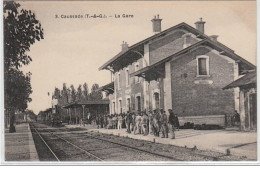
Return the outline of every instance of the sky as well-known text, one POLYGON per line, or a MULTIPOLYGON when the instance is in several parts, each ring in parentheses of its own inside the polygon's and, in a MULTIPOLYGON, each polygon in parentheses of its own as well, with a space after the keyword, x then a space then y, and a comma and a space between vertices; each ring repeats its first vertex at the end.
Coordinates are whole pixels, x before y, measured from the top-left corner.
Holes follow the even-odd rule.
POLYGON ((98 68, 114 56, 121 51, 121 47, 122 41, 126 41, 130 46, 152 35, 152 25, 151 20, 153 16, 159 14, 162 19, 162 30, 166 29, 183 22, 195 27, 194 23, 202 17, 205 22, 205 34, 209 35, 218 35, 218 41, 231 48, 239 55, 250 62, 256 65, 256 1, 245 2, 241 1, 226 1, 222 2, 216 1, 211 2, 183 1, 171 2, 167 1, 163 2, 120 2, 116 1, 106 2, 49 2, 19 2, 22 8, 31 10, 36 14, 36 18, 40 21, 44 30, 44 39, 32 45, 29 54, 33 60, 28 66, 21 67, 23 71, 32 73, 31 83, 33 91, 31 95, 32 101, 28 105, 28 109, 32 110, 36 113, 51 106, 51 98, 47 94, 48 92, 53 93, 55 87, 62 89, 63 83, 66 83, 68 88, 72 83, 76 89, 79 84, 87 83, 91 89, 92 84, 97 83, 101 86, 111 82, 110 72, 105 70, 99 71, 98 68), (105 19, 95 18, 72 19, 64 18, 55 18, 55 15, 81 15, 85 16, 85 14, 101 14, 113 17, 103 18, 105 19), (133 15, 133 18, 122 18, 123 14, 133 15), (120 15, 120 18, 115 18, 114 15, 120 15))

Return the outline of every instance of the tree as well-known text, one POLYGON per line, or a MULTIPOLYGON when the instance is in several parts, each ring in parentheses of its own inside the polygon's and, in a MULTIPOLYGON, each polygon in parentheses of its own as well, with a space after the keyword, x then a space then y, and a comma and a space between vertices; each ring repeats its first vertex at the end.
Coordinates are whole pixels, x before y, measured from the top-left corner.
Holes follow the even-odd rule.
POLYGON ((11 69, 7 72, 9 73, 5 73, 4 79, 5 87, 5 108, 9 110, 13 109, 15 111, 22 111, 26 109, 27 107, 27 103, 31 101, 32 100, 29 96, 32 92, 32 90, 30 82, 30 78, 31 74, 29 73, 25 75, 20 71, 16 69, 11 69))
MULTIPOLYGON (((32 92, 30 83, 30 79, 31 73, 25 75, 18 69, 23 65, 28 65, 32 61, 31 57, 27 55, 27 52, 30 51, 30 47, 37 40, 43 39, 43 30, 40 23, 36 18, 34 13, 29 10, 20 9, 20 4, 12 1, 4 1, 3 11, 4 25, 4 76, 5 84, 4 88, 5 92, 5 111, 10 117, 10 132, 16 131, 13 125, 15 120, 15 112, 20 111, 24 111, 27 107, 27 103, 31 101, 31 99, 29 96, 32 92)), ((7 121, 5 124, 7 128, 7 121)))
POLYGON ((26 110, 25 113, 29 116, 30 120, 34 120, 37 121, 37 117, 35 113, 31 110, 26 110))
POLYGON ((101 100, 103 97, 102 93, 99 89, 98 91, 99 87, 99 85, 97 84, 93 84, 91 89, 90 98, 93 102, 94 101, 101 100))
POLYGON ((5 100, 4 104, 6 112, 9 116, 10 120, 10 132, 15 132, 14 121, 15 123, 15 112, 22 111, 24 111, 27 107, 27 103, 33 100, 29 97, 32 92, 32 90, 30 82, 30 76, 31 74, 29 73, 25 75, 20 71, 16 69, 11 69, 7 72, 5 72, 4 77, 4 85, 5 83, 4 90, 5 94, 4 96, 5 100))
POLYGON ((36 40, 40 41, 40 39, 43 39, 43 29, 39 21, 35 18, 35 14, 30 11, 23 9, 19 10, 20 4, 12 1, 4 1, 4 14, 3 12, 4 20, 4 66, 6 70, 12 67, 18 68, 24 65, 28 65, 32 59, 31 57, 27 55, 27 52, 30 51, 30 46, 35 43, 36 40))
POLYGON ((82 89, 82 85, 80 84, 77 89, 77 96, 76 101, 79 102, 83 101, 83 96, 82 89))
POLYGON ((66 86, 66 83, 63 83, 63 88, 61 92, 61 101, 62 105, 64 105, 68 103, 68 101, 69 97, 68 99, 69 94, 66 86))
POLYGON ((26 110, 17 114, 16 113, 16 117, 17 121, 24 122, 24 121, 26 122, 37 121, 37 117, 33 111, 28 109, 26 109, 26 110))
POLYGON ((68 99, 68 103, 71 103, 72 98, 71 97, 71 92, 70 88, 67 88, 68 99))
POLYGON ((71 101, 72 103, 76 101, 76 96, 77 98, 76 94, 76 91, 73 85, 73 84, 70 86, 71 90, 71 101))
POLYGON ((83 85, 83 93, 84 101, 87 101, 88 99, 89 91, 87 83, 85 82, 83 85))
POLYGON ((59 95, 61 94, 59 89, 55 87, 54 94, 53 93, 53 98, 54 98, 59 100, 61 96, 59 95))

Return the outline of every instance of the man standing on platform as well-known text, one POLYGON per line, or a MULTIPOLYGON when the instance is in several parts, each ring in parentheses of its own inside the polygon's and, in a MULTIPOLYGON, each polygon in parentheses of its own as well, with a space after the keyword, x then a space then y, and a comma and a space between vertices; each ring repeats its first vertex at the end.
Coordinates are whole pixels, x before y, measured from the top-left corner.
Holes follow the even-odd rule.
POLYGON ((167 117, 166 112, 161 109, 161 121, 160 119, 161 124, 162 136, 162 138, 168 138, 168 127, 167 122, 168 124, 167 119, 167 117))
POLYGON ((171 109, 167 110, 169 111, 169 122, 168 120, 170 130, 170 134, 171 138, 170 136, 171 139, 175 139, 175 131, 176 121, 175 123, 176 119, 175 116, 172 110, 171 109))
POLYGON ((143 135, 144 133, 144 136, 148 135, 148 117, 146 113, 147 112, 143 112, 141 119, 141 130, 143 135))
POLYGON ((141 133, 141 118, 140 113, 139 111, 136 117, 135 116, 135 121, 134 134, 139 134, 141 133), (137 133, 136 132, 137 130, 137 133))
POLYGON ((123 119, 121 112, 118 116, 118 125, 117 123, 118 130, 121 129, 122 129, 123 119))
POLYGON ((148 114, 149 126, 149 132, 150 134, 154 134, 153 123, 153 115, 151 109, 148 114))
POLYGON ((125 121, 126 121, 127 133, 131 133, 131 131, 130 127, 132 122, 132 117, 131 113, 127 112, 126 118, 125 121))
POLYGON ((160 118, 159 111, 158 110, 154 110, 153 119, 153 126, 154 136, 159 136, 160 128, 160 124, 159 120, 160 118))

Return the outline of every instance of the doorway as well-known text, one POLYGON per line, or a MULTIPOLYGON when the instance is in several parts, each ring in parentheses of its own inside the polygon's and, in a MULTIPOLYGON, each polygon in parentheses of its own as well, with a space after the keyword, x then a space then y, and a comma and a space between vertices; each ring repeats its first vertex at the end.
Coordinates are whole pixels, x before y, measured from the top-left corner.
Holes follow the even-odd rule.
POLYGON ((136 97, 137 101, 137 111, 140 112, 141 110, 141 97, 139 96, 136 97))
POLYGON ((159 99, 159 93, 157 92, 155 92, 153 96, 154 100, 154 109, 159 109, 160 105, 160 99, 159 101, 160 97, 159 99))

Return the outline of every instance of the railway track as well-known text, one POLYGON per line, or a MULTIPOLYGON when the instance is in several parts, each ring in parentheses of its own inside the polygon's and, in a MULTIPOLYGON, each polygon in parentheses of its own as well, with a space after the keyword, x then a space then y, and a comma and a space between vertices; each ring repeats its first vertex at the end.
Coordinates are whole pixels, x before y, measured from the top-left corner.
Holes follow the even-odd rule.
MULTIPOLYGON (((63 141, 73 147, 79 150, 84 152, 87 155, 94 158, 95 159, 99 161, 103 161, 104 160, 99 157, 91 153, 79 146, 74 144, 71 142, 57 135, 52 133, 53 132, 50 132, 48 133, 63 141)), ((31 129, 32 127, 33 129, 37 134, 45 145, 49 150, 57 161, 61 161, 61 160, 58 156, 58 154, 55 154, 55 153, 48 143, 47 142, 42 136, 39 132, 35 127, 34 125, 30 125, 31 129)))
MULTIPOLYGON (((47 128, 44 126, 35 125, 31 125, 37 132, 41 139, 48 147, 47 147, 53 154, 58 153, 55 158, 60 160, 64 160, 64 156, 62 159, 59 159, 59 151, 53 146, 48 145, 48 143, 53 143, 53 141, 58 140, 66 143, 69 147, 64 147, 64 144, 61 143, 56 145, 56 147, 63 147, 66 149, 58 149, 61 151, 67 152, 67 150, 72 150, 69 148, 75 148, 68 156, 75 155, 73 156, 78 157, 78 161, 85 161, 81 154, 73 154, 78 152, 78 151, 82 152, 90 158, 84 158, 88 161, 118 161, 140 161, 149 160, 156 161, 154 160, 163 161, 179 161, 198 160, 205 161, 209 160, 213 161, 224 160, 230 160, 232 156, 227 156, 221 153, 215 153, 205 152, 194 149, 183 148, 174 146, 168 146, 169 152, 163 148, 166 145, 145 141, 134 140, 130 138, 119 137, 103 134, 92 132, 88 132, 72 131, 68 129, 47 128), (65 131, 68 130, 68 133, 65 131), (37 127, 39 131, 36 129, 37 127)), ((65 157, 65 160, 71 160, 65 157)))
POLYGON ((33 126, 29 126, 32 128, 33 128, 33 129, 37 134, 45 145, 49 150, 57 161, 61 161, 60 160, 58 157, 53 151, 47 143, 43 138, 36 128, 33 127, 33 126))
MULTIPOLYGON (((163 159, 161 160, 170 160, 175 161, 179 161, 181 160, 175 157, 164 155, 157 153, 156 153, 149 151, 144 150, 136 147, 123 144, 116 142, 111 141, 93 136, 82 134, 78 137, 86 137, 100 141, 102 141, 104 146, 111 146, 97 149, 89 149, 87 150, 76 144, 72 142, 65 138, 53 133, 53 131, 51 131, 44 129, 43 132, 44 135, 49 134, 65 142, 75 148, 84 152, 88 155, 94 158, 99 161, 104 161, 104 159, 100 158, 103 156, 97 156, 97 154, 94 154, 88 151, 97 151, 109 149, 120 149, 125 151, 126 150, 130 150, 135 153, 138 154, 142 153, 146 155, 150 155, 154 157, 159 157, 163 159), (108 144, 104 144, 103 142, 105 142, 108 144)), ((58 154, 55 154, 55 153, 48 144, 48 142, 44 139, 40 133, 34 125, 31 125, 31 126, 36 132, 43 142, 51 152, 58 162, 59 161, 62 159, 59 159, 58 154)), ((81 134, 75 133, 70 133, 69 135, 79 135, 81 134)), ((77 138, 78 140, 80 139, 78 138, 77 138)))
POLYGON ((91 138, 92 138, 102 141, 117 145, 122 147, 135 150, 141 152, 157 156, 170 159, 176 161, 183 161, 175 157, 171 156, 169 156, 153 152, 145 150, 132 146, 127 145, 125 144, 112 141, 102 138, 96 137, 92 135, 88 135, 84 134, 87 136, 91 138))
MULTIPOLYGON (((130 148, 134 150, 150 154, 161 157, 168 158, 175 161, 185 161, 185 160, 177 158, 178 157, 169 156, 162 154, 138 148, 138 146, 130 146, 123 143, 115 142, 104 138, 100 138, 93 135, 95 134, 89 133, 91 135, 89 135, 85 133, 83 134, 79 134, 82 136, 83 135, 84 135, 90 138, 96 139, 102 141, 103 141, 114 144, 121 146, 125 148, 130 148)), ((213 156, 197 153, 191 152, 190 155, 198 156, 208 160, 218 161, 218 160, 227 155, 223 154, 222 155, 215 157, 217 156, 213 156)), ((146 144, 152 144, 152 142, 146 142, 146 144)), ((80 135, 76 133, 75 133, 72 134, 75 134, 80 135)))

